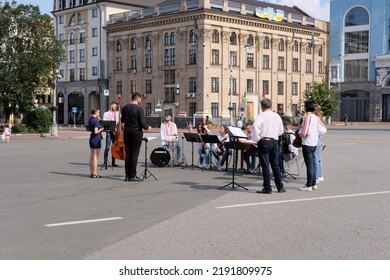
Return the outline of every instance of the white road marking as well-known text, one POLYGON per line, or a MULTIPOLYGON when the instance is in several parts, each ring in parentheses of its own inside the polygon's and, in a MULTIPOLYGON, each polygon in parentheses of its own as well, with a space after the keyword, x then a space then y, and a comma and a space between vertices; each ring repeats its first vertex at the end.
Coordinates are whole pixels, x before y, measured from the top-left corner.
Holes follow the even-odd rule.
POLYGON ((261 202, 257 203, 240 204, 221 206, 215 208, 217 209, 235 208, 242 207, 246 207, 262 205, 279 204, 285 203, 300 202, 319 200, 333 199, 350 197, 365 196, 372 195, 389 194, 390 192, 390 191, 384 191, 382 192, 361 193, 345 195, 332 196, 318 197, 311 198, 295 199, 290 200, 274 201, 261 202))
POLYGON ((114 217, 110 218, 96 219, 90 220, 86 220, 76 221, 60 223, 48 224, 44 225, 47 227, 54 227, 70 225, 81 224, 90 223, 101 222, 108 221, 119 220, 124 219, 121 217, 114 217))

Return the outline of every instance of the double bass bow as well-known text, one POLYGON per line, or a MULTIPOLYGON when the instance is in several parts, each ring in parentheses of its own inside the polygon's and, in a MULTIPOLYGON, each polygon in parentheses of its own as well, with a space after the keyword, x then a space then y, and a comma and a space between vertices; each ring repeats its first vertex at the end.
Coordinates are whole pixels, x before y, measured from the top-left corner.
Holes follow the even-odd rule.
POLYGON ((124 137, 122 125, 121 120, 122 97, 122 96, 118 95, 118 105, 119 119, 114 132, 113 133, 115 137, 115 141, 113 142, 111 146, 111 150, 112 156, 116 159, 121 160, 125 160, 126 158, 126 153, 124 141, 124 137))

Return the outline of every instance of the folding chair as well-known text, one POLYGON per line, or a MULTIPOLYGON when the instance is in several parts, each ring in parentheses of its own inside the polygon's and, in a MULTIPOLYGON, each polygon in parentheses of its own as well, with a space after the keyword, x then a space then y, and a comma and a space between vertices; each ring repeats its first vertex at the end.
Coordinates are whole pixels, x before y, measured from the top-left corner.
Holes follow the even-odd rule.
POLYGON ((300 172, 304 164, 303 155, 302 157, 301 153, 298 153, 297 157, 292 154, 288 154, 291 156, 289 157, 284 157, 285 169, 286 174, 294 179, 296 179, 295 175, 296 176, 300 176, 300 172))

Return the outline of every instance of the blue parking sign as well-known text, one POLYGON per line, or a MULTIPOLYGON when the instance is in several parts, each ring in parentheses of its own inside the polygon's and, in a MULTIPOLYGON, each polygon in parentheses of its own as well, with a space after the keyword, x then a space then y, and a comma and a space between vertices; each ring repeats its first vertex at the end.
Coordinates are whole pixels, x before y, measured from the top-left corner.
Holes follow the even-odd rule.
POLYGON ((77 113, 77 107, 72 107, 72 113, 77 113))

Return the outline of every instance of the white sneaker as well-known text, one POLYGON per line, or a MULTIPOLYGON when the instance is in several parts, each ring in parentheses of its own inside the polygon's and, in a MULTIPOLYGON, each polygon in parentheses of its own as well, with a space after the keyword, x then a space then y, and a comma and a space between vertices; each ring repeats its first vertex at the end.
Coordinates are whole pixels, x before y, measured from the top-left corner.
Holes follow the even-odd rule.
POLYGON ((198 167, 202 169, 203 168, 203 164, 199 163, 198 166, 198 167))
POLYGON ((217 166, 217 170, 220 171, 222 170, 222 167, 219 163, 217 166))
POLYGON ((256 168, 250 168, 248 171, 249 173, 254 174, 256 170, 256 168))
POLYGON ((317 190, 318 189, 317 185, 313 185, 315 186, 312 186, 312 190, 317 190))
POLYGON ((203 167, 206 169, 209 169, 210 168, 210 164, 208 164, 204 163, 203 167))
POLYGON ((300 188, 299 189, 299 190, 304 191, 312 191, 312 187, 309 187, 305 186, 300 188))
POLYGON ((320 177, 319 176, 318 181, 324 181, 324 177, 320 177))
POLYGON ((320 183, 319 179, 316 179, 316 184, 319 184, 320 183))

